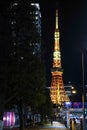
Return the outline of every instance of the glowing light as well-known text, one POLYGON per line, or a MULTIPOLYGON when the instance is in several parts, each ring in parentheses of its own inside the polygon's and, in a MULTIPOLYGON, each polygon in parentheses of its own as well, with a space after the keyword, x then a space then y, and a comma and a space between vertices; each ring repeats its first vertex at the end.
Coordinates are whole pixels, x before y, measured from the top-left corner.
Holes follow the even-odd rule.
POLYGON ((4 112, 3 121, 3 125, 6 126, 14 126, 15 122, 15 116, 14 112, 4 112))
POLYGON ((75 94, 76 92, 76 90, 72 90, 72 93, 75 94))

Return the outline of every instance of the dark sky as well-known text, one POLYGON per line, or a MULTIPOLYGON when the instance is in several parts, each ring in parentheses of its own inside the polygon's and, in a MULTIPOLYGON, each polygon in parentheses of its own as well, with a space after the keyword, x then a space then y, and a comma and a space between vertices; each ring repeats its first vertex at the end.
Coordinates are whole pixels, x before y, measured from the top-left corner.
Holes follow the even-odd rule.
MULTIPOLYGON (((63 1, 65 0, 59 0, 58 3, 59 17, 59 21, 60 39, 60 43, 62 62, 62 67, 64 71, 63 74, 64 84, 68 84, 68 83, 70 80, 73 86, 78 87, 82 85, 82 71, 81 50, 86 47, 87 37, 87 18, 86 20, 87 12, 86 6, 87 4, 84 0, 69 0, 63 1)), ((50 86, 51 75, 52 61, 53 50, 54 40, 55 22, 56 1, 56 0, 49 1, 48 0, 40 3, 42 16, 42 38, 43 38, 46 50, 46 62, 47 82, 47 86, 50 86)), ((85 72, 86 74, 87 70, 85 67, 85 72)), ((85 52, 86 54, 86 49, 85 52)), ((86 82, 85 83, 86 85, 86 82)))

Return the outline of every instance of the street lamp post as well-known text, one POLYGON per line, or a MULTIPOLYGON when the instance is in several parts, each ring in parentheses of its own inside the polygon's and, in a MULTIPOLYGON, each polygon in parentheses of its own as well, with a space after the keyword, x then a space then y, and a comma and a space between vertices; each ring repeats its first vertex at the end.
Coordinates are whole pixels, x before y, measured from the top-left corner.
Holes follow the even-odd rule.
POLYGON ((85 116, 85 108, 84 95, 84 52, 82 50, 82 103, 83 115, 83 129, 81 130, 84 130, 84 126, 85 116))

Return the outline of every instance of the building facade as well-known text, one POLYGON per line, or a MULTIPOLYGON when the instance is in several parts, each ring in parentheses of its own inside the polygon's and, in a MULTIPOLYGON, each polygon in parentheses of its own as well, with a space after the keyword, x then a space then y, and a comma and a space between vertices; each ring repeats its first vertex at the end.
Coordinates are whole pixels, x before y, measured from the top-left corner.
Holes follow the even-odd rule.
MULTIPOLYGON (((40 55, 41 49, 41 16, 40 7, 39 3, 33 3, 25 2, 25 3, 18 1, 20 2, 14 2, 10 4, 10 8, 9 11, 10 17, 9 22, 10 20, 11 34, 11 55, 16 56, 14 55, 18 55, 17 52, 17 48, 18 48, 24 44, 27 44, 31 49, 33 55, 40 55)), ((23 59, 24 57, 25 56, 21 55, 20 58, 23 59)), ((22 52, 21 53, 22 55, 22 52)))

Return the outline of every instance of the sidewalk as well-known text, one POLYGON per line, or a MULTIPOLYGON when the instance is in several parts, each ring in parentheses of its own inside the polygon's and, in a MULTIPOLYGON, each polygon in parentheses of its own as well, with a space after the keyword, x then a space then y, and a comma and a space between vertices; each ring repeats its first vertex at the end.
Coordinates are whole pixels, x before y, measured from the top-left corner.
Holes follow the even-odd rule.
POLYGON ((57 128, 58 130, 58 128, 62 130, 70 130, 66 128, 65 125, 59 122, 55 121, 54 120, 52 126, 51 123, 49 123, 43 126, 40 127, 43 128, 57 128))
MULTIPOLYGON (((70 130, 66 128, 65 125, 59 122, 55 121, 53 121, 52 126, 50 122, 44 125, 36 127, 37 128, 32 128, 28 127, 30 128, 25 128, 25 130, 45 130, 43 129, 47 130, 49 129, 50 130, 50 129, 57 130, 70 130)), ((3 129, 6 130, 19 130, 19 128, 11 128, 9 129, 3 129)))

